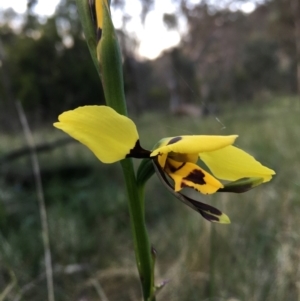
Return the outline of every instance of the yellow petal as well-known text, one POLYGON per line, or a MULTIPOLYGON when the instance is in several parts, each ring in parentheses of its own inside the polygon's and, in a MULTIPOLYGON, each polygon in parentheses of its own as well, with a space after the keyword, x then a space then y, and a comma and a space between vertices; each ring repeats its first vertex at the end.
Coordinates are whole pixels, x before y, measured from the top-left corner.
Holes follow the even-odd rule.
POLYGON ((191 135, 189 136, 181 136, 166 138, 160 141, 156 148, 151 152, 151 157, 156 156, 159 154, 164 154, 172 152, 182 154, 198 154, 204 152, 212 151, 217 150, 229 145, 233 144, 235 140, 238 136, 237 135, 225 136, 217 136, 191 135))
POLYGON ((58 118, 59 122, 54 123, 54 126, 62 130, 89 148, 97 157, 101 161, 105 163, 112 163, 124 159, 131 149, 133 149, 139 138, 136 127, 132 120, 124 116, 119 114, 111 108, 106 106, 84 106, 73 110, 62 113, 58 118))
POLYGON ((96 14, 97 20, 97 24, 98 28, 102 30, 103 26, 103 5, 108 5, 107 0, 95 0, 96 14))
POLYGON ((181 190, 182 188, 187 187, 193 188, 198 191, 204 194, 210 194, 214 193, 219 189, 224 187, 218 180, 195 164, 188 162, 178 162, 174 160, 168 158, 166 167, 165 172, 173 179, 175 183, 175 187, 174 189, 176 192, 181 190))
POLYGON ((211 171, 217 178, 227 180, 234 181, 242 178, 255 177, 259 178, 263 178, 263 182, 270 181, 272 177, 275 173, 274 171, 264 166, 259 162, 255 160, 255 158, 244 151, 236 147, 232 146, 228 146, 224 148, 216 151, 214 151, 200 154, 200 159, 208 166, 211 171))
POLYGON ((158 162, 159 164, 162 168, 163 169, 164 169, 167 158, 167 154, 162 154, 157 157, 158 158, 158 162))

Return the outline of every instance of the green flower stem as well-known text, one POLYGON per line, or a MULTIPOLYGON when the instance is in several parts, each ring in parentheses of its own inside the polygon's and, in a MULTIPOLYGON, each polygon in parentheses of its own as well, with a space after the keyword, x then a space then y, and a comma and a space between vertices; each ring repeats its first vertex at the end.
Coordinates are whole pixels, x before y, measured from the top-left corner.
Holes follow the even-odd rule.
POLYGON ((143 291, 144 300, 151 301, 155 301, 154 292, 154 286, 153 284, 154 280, 153 265, 151 253, 151 249, 149 241, 145 222, 144 209, 144 197, 141 198, 143 191, 139 191, 135 179, 133 165, 131 159, 126 159, 122 161, 121 160, 121 164, 123 171, 127 188, 129 204, 129 209, 131 225, 134 238, 135 251, 137 264, 139 272, 142 285, 143 291))
MULTIPOLYGON (((117 38, 108 8, 103 3, 103 25, 102 36, 97 46, 95 32, 95 25, 91 19, 90 8, 87 0, 76 0, 79 14, 89 49, 94 62, 100 75, 107 105, 111 107, 121 114, 127 116, 127 110, 124 91, 121 55, 117 38)), ((144 301, 155 301, 154 292, 154 261, 151 255, 151 249, 145 223, 144 210, 144 198, 143 193, 140 193, 136 179, 133 164, 131 159, 126 159, 121 161, 122 167, 127 189, 129 205, 130 221, 134 239, 134 246, 137 264, 143 291, 144 301)))
MULTIPOLYGON (((151 250, 145 223, 144 210, 144 197, 139 193, 132 161, 131 159, 124 159, 121 163, 128 193, 130 219, 134 240, 135 251, 137 264, 142 285, 144 300, 154 301, 153 294, 153 277, 154 279, 152 264, 151 250)), ((107 104, 113 108, 119 113, 127 116, 127 111, 124 90, 121 56, 117 38, 108 12, 104 13, 103 32, 101 40, 97 48, 100 54, 99 58, 101 71, 101 77, 103 85, 105 97, 107 104)))
MULTIPOLYGON (((155 297, 156 289, 154 282, 154 274, 156 257, 156 253, 155 249, 151 246, 150 245, 148 240, 148 251, 150 248, 151 252, 151 260, 150 258, 151 264, 151 271, 147 274, 151 276, 151 278, 146 280, 148 281, 146 282, 150 282, 150 298, 146 299, 147 300, 155 301, 155 297)), ((141 211, 144 217, 145 208, 144 203, 145 205, 144 199, 145 201, 145 183, 141 184, 137 178, 137 185, 138 189, 139 197, 140 200, 144 200, 141 202, 140 201, 141 207, 141 211)), ((144 219, 144 223, 145 225, 145 221, 144 219)), ((149 269, 148 265, 147 268, 148 269, 149 269)), ((146 234, 147 236, 147 231, 146 234)), ((147 256, 149 255, 148 253, 147 256)))

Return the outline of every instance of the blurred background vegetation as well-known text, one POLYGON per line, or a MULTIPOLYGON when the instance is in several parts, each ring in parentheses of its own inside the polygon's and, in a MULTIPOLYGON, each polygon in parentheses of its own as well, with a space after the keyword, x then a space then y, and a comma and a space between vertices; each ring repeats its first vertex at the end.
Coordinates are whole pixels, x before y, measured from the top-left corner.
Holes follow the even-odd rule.
MULTIPOLYGON (((142 144, 149 149, 162 137, 181 134, 239 134, 238 146, 244 148, 278 173, 274 181, 243 195, 222 194, 206 197, 192 195, 221 209, 231 217, 232 224, 228 226, 210 224, 169 195, 154 177, 147 186, 146 215, 151 241, 157 252, 156 277, 158 281, 169 279, 169 284, 159 293, 158 300, 263 301, 300 300, 300 236, 299 232, 300 156, 300 0, 272 0, 259 2, 253 12, 248 13, 209 1, 173 0, 178 4, 176 13, 164 15, 165 26, 170 30, 177 30, 179 21, 185 19, 186 26, 179 45, 162 53, 154 60, 141 59, 137 52, 137 39, 124 30, 118 31, 123 53, 125 86, 130 115, 138 125, 142 144)), ((101 85, 84 40, 74 1, 62 0, 53 16, 41 19, 33 10, 36 1, 31 0, 20 27, 13 26, 21 17, 11 10, 0 11, 0 300, 46 300, 47 293, 41 225, 32 167, 27 144, 15 105, 16 101, 21 101, 34 136, 40 165, 48 218, 56 300, 97 301, 125 300, 135 301, 141 299, 136 272, 123 179, 118 165, 103 165, 86 149, 54 129, 51 125, 62 111, 86 104, 104 104, 101 85)), ((141 0, 143 7, 141 18, 142 22, 154 5, 152 0, 141 0)), ((114 0, 112 6, 122 8, 126 0, 114 0)))

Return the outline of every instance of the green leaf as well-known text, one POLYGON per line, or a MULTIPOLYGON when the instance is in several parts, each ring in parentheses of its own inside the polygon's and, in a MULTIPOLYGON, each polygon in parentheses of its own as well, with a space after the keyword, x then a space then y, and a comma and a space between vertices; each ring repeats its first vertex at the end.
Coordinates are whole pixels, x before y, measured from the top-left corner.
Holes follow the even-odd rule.
POLYGON ((137 173, 137 182, 139 186, 144 186, 146 182, 150 179, 155 172, 153 161, 152 159, 146 158, 147 159, 143 159, 140 164, 137 173))

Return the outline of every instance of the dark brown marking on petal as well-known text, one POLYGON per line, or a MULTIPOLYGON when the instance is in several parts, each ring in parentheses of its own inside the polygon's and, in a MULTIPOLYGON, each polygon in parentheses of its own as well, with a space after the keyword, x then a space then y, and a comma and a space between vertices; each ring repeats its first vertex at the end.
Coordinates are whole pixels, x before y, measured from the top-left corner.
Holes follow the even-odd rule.
POLYGON ((192 188, 197 191, 203 194, 204 194, 204 193, 200 191, 200 190, 195 187, 188 185, 184 182, 180 182, 182 183, 180 185, 182 189, 185 188, 192 188))
POLYGON ((168 145, 173 144, 183 139, 181 138, 183 137, 178 136, 173 138, 168 142, 167 146, 168 145))
POLYGON ((126 156, 126 158, 132 157, 135 158, 150 158, 150 156, 151 152, 142 148, 139 141, 138 139, 135 145, 126 156))
POLYGON ((97 34, 96 32, 97 38, 97 44, 99 42, 102 36, 102 29, 101 28, 97 28, 97 34))
POLYGON ((169 163, 168 166, 171 172, 174 173, 179 170, 186 165, 186 162, 182 162, 182 164, 178 167, 176 169, 176 167, 169 163))
POLYGON ((200 190, 195 187, 191 186, 192 185, 188 185, 184 182, 180 182, 182 183, 180 185, 182 189, 185 188, 191 188, 203 194, 200 190))
POLYGON ((206 184, 206 181, 204 180, 205 174, 200 170, 194 169, 189 175, 184 178, 183 179, 183 180, 187 180, 197 184, 202 185, 206 184))
POLYGON ((191 186, 189 186, 183 182, 181 182, 181 188, 189 187, 191 186))

